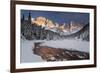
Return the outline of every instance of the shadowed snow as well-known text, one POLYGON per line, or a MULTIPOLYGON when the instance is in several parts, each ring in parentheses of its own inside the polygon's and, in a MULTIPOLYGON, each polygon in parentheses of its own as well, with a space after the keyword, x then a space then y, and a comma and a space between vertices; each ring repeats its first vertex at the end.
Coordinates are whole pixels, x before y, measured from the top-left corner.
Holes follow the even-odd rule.
POLYGON ((41 61, 39 62, 43 61, 41 57, 32 53, 34 52, 32 50, 34 46, 33 41, 21 40, 21 62, 35 62, 39 61, 37 62, 41 61))
POLYGON ((47 46, 57 48, 59 48, 71 50, 76 50, 80 51, 89 52, 89 42, 80 40, 74 40, 76 39, 70 40, 67 39, 63 40, 59 40, 53 41, 55 40, 51 41, 47 41, 41 44, 41 46, 47 46))

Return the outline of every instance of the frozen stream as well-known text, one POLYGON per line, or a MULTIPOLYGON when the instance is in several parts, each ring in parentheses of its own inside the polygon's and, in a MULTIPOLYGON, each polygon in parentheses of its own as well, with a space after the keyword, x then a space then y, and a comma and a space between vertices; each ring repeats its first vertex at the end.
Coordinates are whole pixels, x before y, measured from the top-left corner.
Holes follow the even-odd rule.
POLYGON ((71 40, 66 39, 64 40, 58 40, 54 41, 56 40, 46 41, 44 40, 40 41, 42 40, 35 41, 21 40, 21 62, 30 62, 28 63, 33 62, 41 62, 45 61, 43 60, 42 59, 40 56, 33 54, 32 48, 33 50, 34 46, 34 42, 45 42, 40 45, 43 46, 48 46, 58 48, 62 48, 70 50, 76 50, 80 51, 89 52, 89 42, 88 41, 76 40, 75 39, 71 40))

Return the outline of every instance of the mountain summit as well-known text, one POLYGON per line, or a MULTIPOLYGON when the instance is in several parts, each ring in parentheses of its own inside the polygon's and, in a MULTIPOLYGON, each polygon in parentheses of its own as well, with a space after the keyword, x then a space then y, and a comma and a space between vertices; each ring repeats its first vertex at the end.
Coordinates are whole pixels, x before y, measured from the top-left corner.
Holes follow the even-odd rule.
POLYGON ((51 28, 55 27, 54 23, 52 23, 54 22, 50 20, 45 18, 45 17, 40 16, 38 17, 33 20, 32 19, 32 24, 35 24, 39 26, 51 28))
POLYGON ((64 23, 62 24, 56 23, 58 22, 53 22, 53 21, 42 16, 38 16, 40 17, 32 18, 31 19, 32 24, 34 24, 38 26, 45 27, 46 29, 55 30, 56 31, 57 29, 57 31, 65 33, 74 32, 82 28, 83 27, 82 24, 77 23, 72 21, 68 24, 64 23))

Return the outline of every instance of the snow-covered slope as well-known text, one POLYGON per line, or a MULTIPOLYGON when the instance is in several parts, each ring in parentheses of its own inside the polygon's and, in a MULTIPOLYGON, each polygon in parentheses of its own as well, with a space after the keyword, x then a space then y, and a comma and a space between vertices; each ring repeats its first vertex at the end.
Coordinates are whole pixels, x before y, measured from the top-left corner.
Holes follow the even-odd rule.
POLYGON ((62 35, 69 35, 79 32, 83 27, 79 28, 69 31, 59 33, 62 35))

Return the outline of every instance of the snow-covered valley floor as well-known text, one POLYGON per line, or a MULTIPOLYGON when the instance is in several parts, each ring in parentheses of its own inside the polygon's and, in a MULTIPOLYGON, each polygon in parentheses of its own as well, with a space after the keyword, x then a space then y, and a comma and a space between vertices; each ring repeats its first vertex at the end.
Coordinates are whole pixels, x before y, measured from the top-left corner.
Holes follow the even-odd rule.
POLYGON ((40 56, 33 54, 32 48, 33 50, 34 46, 34 43, 37 42, 41 42, 43 43, 39 45, 43 46, 47 46, 57 48, 62 48, 70 50, 74 50, 81 51, 89 53, 89 42, 87 41, 78 40, 74 39, 73 40, 71 39, 65 39, 63 40, 49 40, 51 41, 43 40, 34 40, 30 41, 26 40, 21 40, 21 62, 43 62, 44 61, 40 56))

